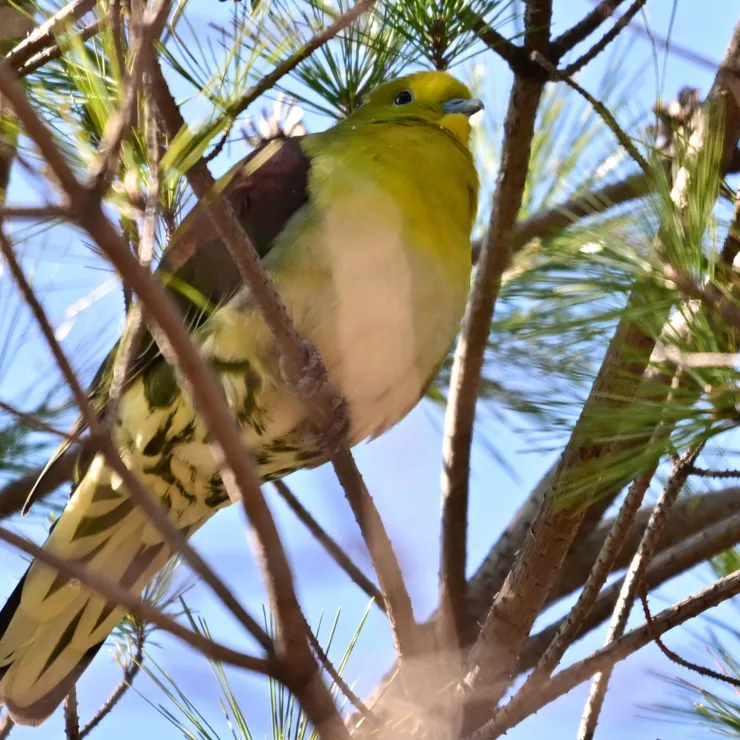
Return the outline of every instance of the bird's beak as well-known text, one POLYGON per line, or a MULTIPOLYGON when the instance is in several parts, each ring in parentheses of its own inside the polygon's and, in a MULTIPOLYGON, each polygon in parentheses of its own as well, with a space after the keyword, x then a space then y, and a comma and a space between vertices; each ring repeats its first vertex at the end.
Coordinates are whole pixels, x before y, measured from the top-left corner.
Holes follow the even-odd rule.
POLYGON ((446 114, 463 114, 469 117, 481 110, 485 107, 482 101, 478 99, 455 98, 447 101, 442 104, 442 108, 446 114))

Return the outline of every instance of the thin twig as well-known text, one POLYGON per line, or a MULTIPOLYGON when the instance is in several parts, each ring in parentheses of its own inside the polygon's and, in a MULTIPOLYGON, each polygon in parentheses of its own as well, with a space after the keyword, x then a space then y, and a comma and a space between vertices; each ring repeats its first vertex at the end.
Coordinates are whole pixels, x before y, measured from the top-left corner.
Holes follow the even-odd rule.
POLYGON ((70 219, 72 215, 67 207, 54 205, 32 207, 34 206, 21 206, 17 207, 11 206, 4 206, 0 207, 0 220, 7 218, 26 219, 70 219))
POLYGON ((371 727, 376 728, 380 725, 378 718, 372 712, 352 690, 331 662, 313 631, 304 616, 305 627, 309 642, 321 665, 327 672, 332 680, 349 701, 360 713, 365 720, 367 720, 371 727))
POLYGON ((463 7, 460 13, 461 17, 470 27, 475 34, 486 46, 503 59, 514 73, 523 76, 537 76, 538 72, 536 65, 533 65, 524 49, 505 37, 487 23, 484 18, 477 14, 468 7, 463 7))
POLYGON ((508 717, 505 726, 491 720, 469 736, 468 740, 492 740, 499 737, 524 719, 568 692, 598 672, 612 669, 616 663, 625 659, 651 642, 656 634, 661 635, 740 593, 740 571, 723 578, 654 616, 652 628, 645 624, 629 632, 619 639, 594 652, 589 656, 554 675, 531 699, 530 703, 508 717))
POLYGON ((144 17, 136 19, 132 26, 133 61, 130 74, 126 75, 123 85, 125 96, 120 109, 116 115, 109 118, 102 135, 97 162, 91 174, 93 192, 104 194, 117 171, 120 148, 129 135, 138 110, 139 98, 139 91, 143 78, 147 55, 140 52, 159 37, 166 21, 170 5, 169 0, 157 0, 157 4, 148 10, 144 17))
POLYGON ((138 625, 133 655, 129 655, 124 671, 122 679, 96 713, 82 729, 80 735, 81 740, 91 733, 100 723, 116 706, 120 700, 132 685, 133 681, 140 671, 144 656, 144 649, 145 635, 143 624, 137 623, 138 625))
POLYGON ((381 592, 376 586, 349 557, 339 544, 323 529, 304 506, 300 502, 283 480, 277 480, 273 482, 274 488, 296 516, 301 521, 337 564, 368 597, 374 600, 377 607, 384 611, 385 607, 381 592))
POLYGON ((0 409, 16 417, 28 426, 57 436, 69 441, 76 442, 78 438, 54 427, 46 422, 37 415, 21 411, 14 406, 4 401, 0 400, 0 409))
POLYGON ((64 710, 65 734, 66 740, 80 740, 79 716, 78 711, 78 705, 76 689, 74 685, 64 701, 64 710))
POLYGON ((557 634, 520 691, 535 691, 557 666, 568 647, 580 629, 604 584, 623 545, 638 510, 657 468, 657 464, 638 477, 632 484, 623 503, 576 603, 566 618, 557 634))
MULTIPOLYGON (((313 421, 323 431, 331 431, 337 421, 337 410, 343 407, 326 381, 325 370, 316 351, 299 336, 285 308, 247 236, 229 204, 223 199, 213 197, 215 183, 205 164, 200 159, 185 174, 196 195, 207 207, 211 220, 227 247, 274 337, 285 378, 292 390, 301 394, 313 421), (324 383, 316 383, 317 376, 324 383)), ((336 473, 359 524, 378 576, 396 646, 401 655, 415 653, 416 629, 410 597, 404 583, 399 564, 382 521, 352 457, 342 440, 331 459, 336 473)), ((171 141, 185 126, 183 118, 160 70, 156 70, 153 88, 158 110, 166 133, 171 141)))
POLYGON ((302 62, 346 28, 375 4, 376 0, 359 0, 351 8, 337 18, 334 22, 317 33, 296 52, 282 62, 276 65, 274 69, 263 77, 246 91, 241 97, 229 105, 217 120, 208 126, 212 129, 217 131, 225 121, 231 123, 258 98, 273 87, 284 77, 291 72, 302 62))
POLYGON ((573 75, 579 71, 606 49, 606 48, 631 21, 634 17, 643 7, 648 0, 635 0, 625 13, 620 17, 616 21, 612 28, 605 33, 603 37, 586 52, 562 70, 562 74, 567 77, 573 75))
POLYGON ((619 125, 613 115, 603 103, 595 98, 571 78, 560 71, 540 52, 534 51, 531 58, 542 66, 555 80, 560 80, 575 90, 590 103, 594 110, 598 114, 620 143, 644 172, 646 176, 651 177, 650 165, 635 146, 630 138, 619 125))
POLYGON ((692 466, 690 471, 690 475, 695 475, 699 477, 722 479, 736 479, 740 478, 740 470, 721 470, 705 469, 692 466))
POLYGON ((101 424, 90 407, 87 396, 80 385, 72 368, 57 340, 46 315, 21 269, 10 245, 0 228, 0 250, 11 273, 36 320, 57 363, 60 368, 89 427, 95 443, 106 457, 110 465, 122 478, 128 494, 143 510, 174 552, 178 552, 200 577, 210 586, 223 602, 269 653, 273 648, 272 641, 256 620, 248 614, 226 586, 188 543, 182 532, 173 525, 160 503, 155 500, 133 472, 122 462, 108 430, 101 424))
POLYGON ((220 661, 266 675, 283 679, 281 662, 273 657, 260 658, 236 651, 184 627, 118 584, 92 571, 77 562, 63 558, 0 526, 0 540, 58 571, 61 575, 70 579, 74 579, 112 603, 119 605, 138 618, 150 623, 182 640, 213 660, 220 661))
POLYGON ((685 659, 667 646, 655 629, 645 589, 641 588, 638 593, 639 598, 642 604, 648 628, 651 630, 653 640, 664 655, 671 661, 689 670, 698 674, 730 685, 736 688, 740 688, 740 679, 734 678, 728 675, 700 665, 685 659))
MULTIPOLYGON (((138 255, 140 263, 144 269, 149 270, 153 258, 159 201, 160 181, 159 161, 160 151, 158 129, 151 96, 146 94, 144 100, 145 133, 149 163, 149 180, 145 202, 144 216, 138 248, 138 255)), ((138 302, 133 304, 129 301, 128 317, 115 362, 113 367, 108 406, 106 414, 110 424, 115 420, 119 403, 130 368, 138 351, 145 329, 144 315, 141 306, 138 302)), ((135 55, 141 43, 137 37, 140 24, 136 23, 134 27, 135 40, 134 45, 135 55)), ((107 166, 114 170, 117 166, 109 154, 107 166)))
MULTIPOLYGON (((642 582, 646 588, 653 589, 674 577, 709 559, 735 545, 740 541, 740 514, 734 513, 688 536, 671 547, 665 549, 652 560, 642 582)), ((612 614, 624 582, 624 577, 605 588, 599 596, 575 639, 598 626, 612 614)), ((532 667, 540 657, 562 625, 561 620, 550 625, 529 638, 520 656, 520 662, 517 669, 522 672, 532 667)), ((502 719, 507 710, 517 712, 520 710, 513 705, 518 702, 512 701, 500 713, 502 719)))
MULTIPOLYGON (((653 513, 626 576, 605 641, 607 645, 622 637, 638 589, 654 553, 670 510, 686 481, 695 460, 704 446, 700 442, 683 455, 675 465, 673 472, 654 508, 653 513)), ((611 676, 611 670, 607 668, 594 679, 582 718, 578 736, 579 740, 592 740, 611 676)))
POLYGON ((600 25, 610 17, 623 0, 603 0, 577 23, 552 41, 550 48, 550 52, 553 59, 559 60, 579 43, 583 41, 598 29, 600 25))

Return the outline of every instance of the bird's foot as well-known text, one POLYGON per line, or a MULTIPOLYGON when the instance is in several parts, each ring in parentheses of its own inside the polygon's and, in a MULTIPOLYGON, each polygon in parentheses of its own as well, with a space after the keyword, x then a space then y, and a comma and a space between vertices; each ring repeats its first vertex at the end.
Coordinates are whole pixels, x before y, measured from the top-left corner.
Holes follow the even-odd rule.
POLYGON ((347 441, 350 424, 349 410, 346 401, 338 397, 333 400, 332 419, 328 427, 320 431, 306 430, 303 435, 304 444, 309 447, 324 451, 329 457, 333 457, 336 453, 347 441))
POLYGON ((282 355, 279 361, 279 368, 283 380, 297 398, 303 401, 307 401, 317 394, 320 389, 324 386, 328 379, 327 371, 316 349, 311 343, 304 340, 302 346, 304 356, 303 365, 297 373, 289 372, 282 355))

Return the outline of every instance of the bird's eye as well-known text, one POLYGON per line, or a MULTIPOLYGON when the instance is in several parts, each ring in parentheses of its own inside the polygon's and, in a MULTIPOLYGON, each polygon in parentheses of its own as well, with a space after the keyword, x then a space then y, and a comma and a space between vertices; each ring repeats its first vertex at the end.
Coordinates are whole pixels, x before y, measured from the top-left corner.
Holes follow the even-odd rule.
POLYGON ((413 101, 413 94, 408 90, 402 90, 396 97, 394 101, 394 105, 401 106, 409 103, 413 101))

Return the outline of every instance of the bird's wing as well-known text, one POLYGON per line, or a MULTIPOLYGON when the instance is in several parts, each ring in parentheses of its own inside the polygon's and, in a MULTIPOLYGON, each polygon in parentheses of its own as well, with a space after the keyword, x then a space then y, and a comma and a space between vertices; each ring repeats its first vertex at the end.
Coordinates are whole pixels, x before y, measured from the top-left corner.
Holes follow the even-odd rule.
MULTIPOLYGON (((223 177, 224 193, 260 256, 264 257, 287 222, 308 199, 308 179, 311 161, 301 145, 301 137, 273 139, 261 145, 223 177)), ((233 296, 242 285, 240 274, 226 246, 220 238, 205 208, 200 204, 184 220, 164 254, 155 274, 162 279, 167 291, 182 313, 184 321, 192 330, 201 325, 214 307, 223 303, 233 296)), ((89 397, 97 413, 101 416, 107 405, 113 367, 119 343, 116 343, 98 370, 90 386, 89 397)), ((147 331, 139 343, 139 354, 129 369, 127 384, 139 374, 146 372, 164 360, 154 339, 147 331)), ((25 503, 23 513, 27 512, 36 499, 39 482, 72 443, 66 441, 57 450, 41 474, 25 503)), ((91 454, 78 462, 77 481, 92 458, 91 454)), ((81 419, 74 425, 71 437, 77 437, 86 427, 81 419)))

